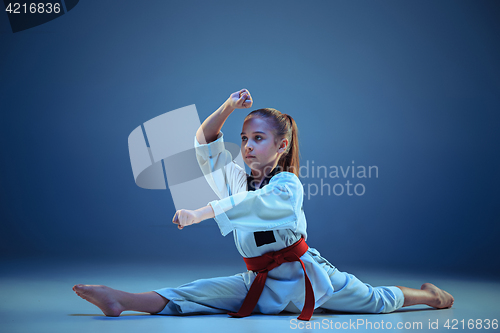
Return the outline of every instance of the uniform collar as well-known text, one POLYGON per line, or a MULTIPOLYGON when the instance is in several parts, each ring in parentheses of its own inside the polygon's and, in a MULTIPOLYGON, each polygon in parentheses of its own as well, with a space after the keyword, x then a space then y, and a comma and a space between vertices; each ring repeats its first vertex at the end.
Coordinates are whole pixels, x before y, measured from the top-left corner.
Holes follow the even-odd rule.
MULTIPOLYGON (((265 177, 261 184, 260 188, 261 188, 269 183, 270 179, 275 175, 279 173, 279 166, 276 166, 270 173, 269 175, 265 177)), ((256 190, 256 189, 253 184, 253 180, 254 180, 253 176, 251 174, 247 176, 247 181, 248 191, 252 191, 256 190)))

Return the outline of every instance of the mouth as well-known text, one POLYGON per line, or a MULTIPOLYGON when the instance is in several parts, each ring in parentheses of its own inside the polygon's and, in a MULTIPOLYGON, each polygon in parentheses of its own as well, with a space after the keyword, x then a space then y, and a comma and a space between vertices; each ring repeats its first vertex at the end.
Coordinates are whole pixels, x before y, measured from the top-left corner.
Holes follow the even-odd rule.
POLYGON ((248 155, 244 157, 248 159, 249 158, 255 158, 255 156, 249 155, 248 155))

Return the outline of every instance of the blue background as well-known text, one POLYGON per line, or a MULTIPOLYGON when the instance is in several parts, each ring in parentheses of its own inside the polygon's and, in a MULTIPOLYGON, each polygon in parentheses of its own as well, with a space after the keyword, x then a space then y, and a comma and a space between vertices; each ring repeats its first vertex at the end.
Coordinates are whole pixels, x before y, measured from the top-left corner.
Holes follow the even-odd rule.
MULTIPOLYGON (((299 125, 302 164, 332 166, 378 166, 378 179, 324 179, 328 184, 364 183, 365 195, 318 195, 304 201, 310 244, 343 271, 358 265, 369 268, 443 272, 496 277, 500 271, 499 204, 500 46, 500 5, 498 1, 377 1, 81 1, 74 9, 59 18, 28 30, 12 34, 6 13, 0 14, 0 107, 1 111, 0 248, 2 259, 23 258, 120 261, 239 262, 235 273, 245 268, 233 244, 232 236, 222 237, 213 219, 180 231, 170 222, 175 211, 170 191, 144 190, 134 183, 127 147, 128 134, 142 123, 161 114, 195 103, 202 121, 222 104, 229 94, 245 87, 253 93, 254 108, 271 107, 292 115, 299 125)), ((227 141, 238 143, 243 119, 250 110, 235 110, 222 129, 227 141)), ((303 184, 320 184, 319 178, 304 178, 303 184)))

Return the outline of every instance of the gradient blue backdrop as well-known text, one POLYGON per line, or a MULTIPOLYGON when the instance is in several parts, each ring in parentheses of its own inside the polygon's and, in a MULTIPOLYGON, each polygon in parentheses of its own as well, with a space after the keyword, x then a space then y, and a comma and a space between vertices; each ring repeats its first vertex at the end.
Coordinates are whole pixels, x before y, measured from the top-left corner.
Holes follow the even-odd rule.
MULTIPOLYGON (((41 260, 70 258, 94 260, 152 260, 161 262, 232 261, 241 263, 231 236, 222 237, 213 219, 179 232, 171 222, 175 210, 169 191, 144 190, 134 184, 126 138, 134 128, 157 115, 195 103, 202 122, 234 91, 247 87, 255 98, 254 108, 273 107, 292 115, 299 125, 302 164, 331 166, 378 165, 378 178, 348 180, 366 185, 364 196, 317 195, 304 201, 310 244, 342 270, 352 266, 466 272, 474 270, 488 277, 499 274, 499 159, 500 63, 500 3, 496 1, 248 1, 156 1, 82 1, 72 10, 54 21, 13 35, 5 13, 0 13, 0 106, 1 110, 0 249, 2 258, 37 257, 41 260)), ((249 110, 235 111, 223 128, 227 141, 238 143, 243 119, 249 110)), ((303 178, 303 184, 319 184, 319 178, 303 178)), ((323 179, 332 186, 348 179, 323 179)))

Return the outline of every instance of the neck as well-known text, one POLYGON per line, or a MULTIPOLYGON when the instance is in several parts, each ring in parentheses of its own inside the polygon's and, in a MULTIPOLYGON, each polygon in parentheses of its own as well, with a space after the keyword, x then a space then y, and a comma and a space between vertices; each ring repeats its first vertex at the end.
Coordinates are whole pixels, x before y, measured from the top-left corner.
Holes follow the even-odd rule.
POLYGON ((269 176, 274 169, 275 169, 277 165, 277 160, 274 164, 266 166, 262 169, 252 169, 251 173, 254 180, 259 186, 265 178, 269 176))

